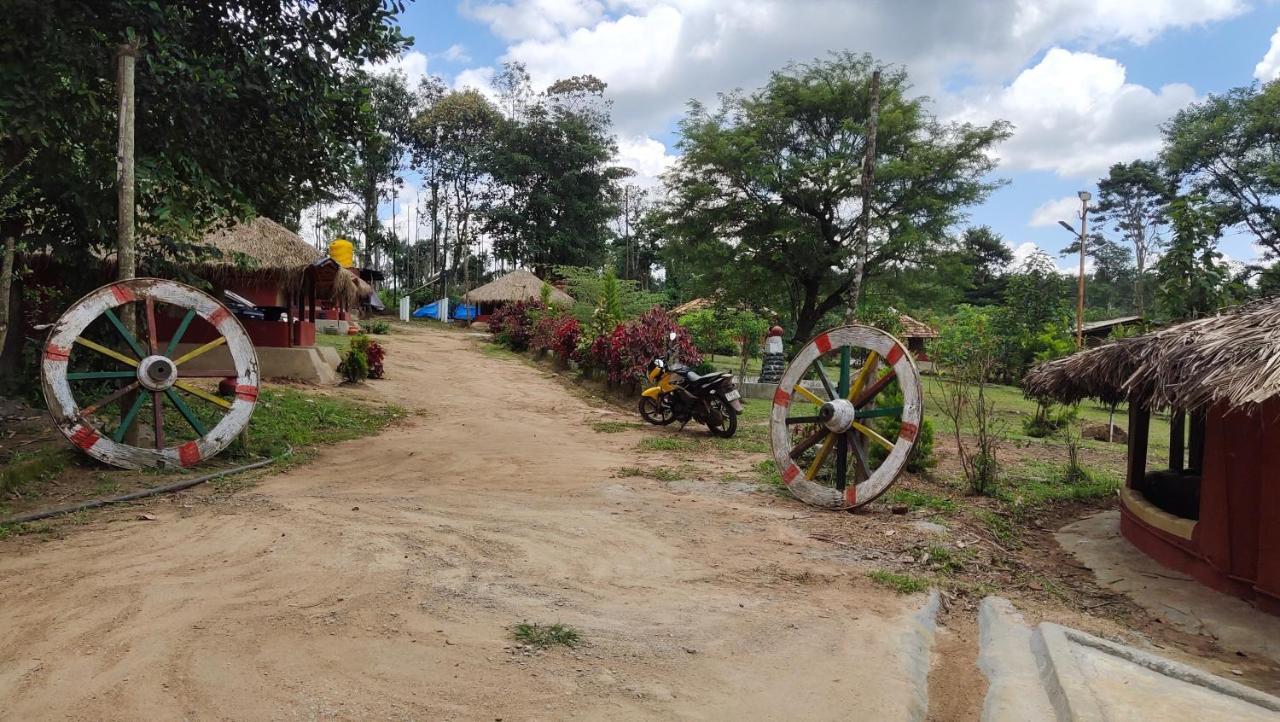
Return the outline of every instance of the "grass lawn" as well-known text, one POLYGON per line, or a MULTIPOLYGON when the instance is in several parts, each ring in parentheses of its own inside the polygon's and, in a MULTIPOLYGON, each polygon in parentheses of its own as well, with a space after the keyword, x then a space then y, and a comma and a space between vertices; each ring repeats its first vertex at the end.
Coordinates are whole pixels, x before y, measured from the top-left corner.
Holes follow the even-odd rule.
POLYGON ((316 344, 320 346, 328 346, 337 349, 340 354, 344 354, 349 350, 352 336, 347 335, 316 333, 316 344))

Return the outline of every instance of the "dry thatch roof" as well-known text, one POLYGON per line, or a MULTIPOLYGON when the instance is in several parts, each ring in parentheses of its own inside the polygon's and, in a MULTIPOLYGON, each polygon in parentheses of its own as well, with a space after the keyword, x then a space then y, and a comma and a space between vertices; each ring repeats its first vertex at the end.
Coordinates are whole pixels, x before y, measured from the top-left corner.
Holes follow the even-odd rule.
POLYGON ((703 310, 712 307, 715 303, 714 299, 706 298, 696 298, 677 306, 668 311, 670 316, 677 317, 703 310))
POLYGON ((209 233, 202 241, 221 252, 222 257, 203 261, 200 275, 211 276, 210 280, 233 281, 249 276, 268 276, 288 286, 295 287, 300 283, 307 267, 325 255, 293 232, 266 217, 257 217, 249 221, 241 222, 209 233))
POLYGON ((1280 296, 1234 308, 1218 315, 1183 323, 1141 336, 1125 339, 1040 365, 1029 373, 1022 386, 1028 394, 1072 402, 1091 397, 1108 402, 1124 400, 1157 408, 1192 409, 1223 402, 1234 408, 1250 408, 1280 393, 1280 296))
MULTIPOLYGON (((538 300, 541 296, 541 291, 544 281, 527 269, 518 269, 464 294, 464 301, 474 303, 486 303, 509 302, 521 300, 538 300)), ((574 299, 566 293, 552 287, 550 301, 554 304, 572 304, 574 299)))
POLYGON ((901 336, 904 338, 937 338, 940 334, 928 325, 906 314, 899 314, 899 321, 902 331, 901 336))

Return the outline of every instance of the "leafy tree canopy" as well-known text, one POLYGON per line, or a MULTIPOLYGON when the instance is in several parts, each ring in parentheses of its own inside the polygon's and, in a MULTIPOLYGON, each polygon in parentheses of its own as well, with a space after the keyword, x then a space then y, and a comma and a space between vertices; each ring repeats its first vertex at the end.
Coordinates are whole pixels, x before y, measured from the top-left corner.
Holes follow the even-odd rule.
POLYGON ((716 111, 694 102, 680 126, 682 157, 668 176, 668 258, 683 285, 698 293, 724 289, 730 300, 745 299, 759 305, 781 305, 791 310, 796 338, 807 338, 822 315, 839 306, 851 281, 854 239, 860 208, 860 168, 868 120, 870 79, 874 69, 883 71, 872 230, 866 262, 867 277, 879 276, 895 263, 916 259, 962 217, 963 208, 983 200, 996 185, 986 177, 995 165, 988 151, 1010 131, 1003 121, 986 126, 940 122, 926 112, 926 98, 912 97, 905 69, 882 65, 869 56, 846 53, 773 73, 767 85, 756 93, 728 93, 716 111))

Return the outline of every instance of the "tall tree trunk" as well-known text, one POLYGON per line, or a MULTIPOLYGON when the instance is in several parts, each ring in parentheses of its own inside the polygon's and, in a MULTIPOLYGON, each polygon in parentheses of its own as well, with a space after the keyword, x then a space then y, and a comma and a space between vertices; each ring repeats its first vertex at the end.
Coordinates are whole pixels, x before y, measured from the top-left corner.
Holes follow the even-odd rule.
POLYGON ((846 321, 852 323, 856 318, 856 311, 860 296, 869 244, 869 231, 871 220, 871 207, 873 191, 880 94, 881 71, 875 70, 872 75, 870 89, 870 104, 867 135, 864 150, 864 159, 861 177, 862 204, 856 249, 856 263, 847 303, 846 321))

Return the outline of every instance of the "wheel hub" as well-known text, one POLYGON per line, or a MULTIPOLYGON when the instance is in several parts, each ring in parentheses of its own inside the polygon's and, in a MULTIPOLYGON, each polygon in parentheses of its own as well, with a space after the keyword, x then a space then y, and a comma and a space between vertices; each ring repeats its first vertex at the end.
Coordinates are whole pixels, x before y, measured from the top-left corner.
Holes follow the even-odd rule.
POLYGON ((138 365, 138 379, 142 386, 153 391, 162 391, 172 387, 178 376, 177 370, 172 360, 167 357, 157 355, 144 358, 138 365))
POLYGON ((850 401, 843 399, 834 399, 823 404, 819 411, 819 417, 826 428, 835 433, 842 433, 849 430, 856 416, 856 409, 850 401))

